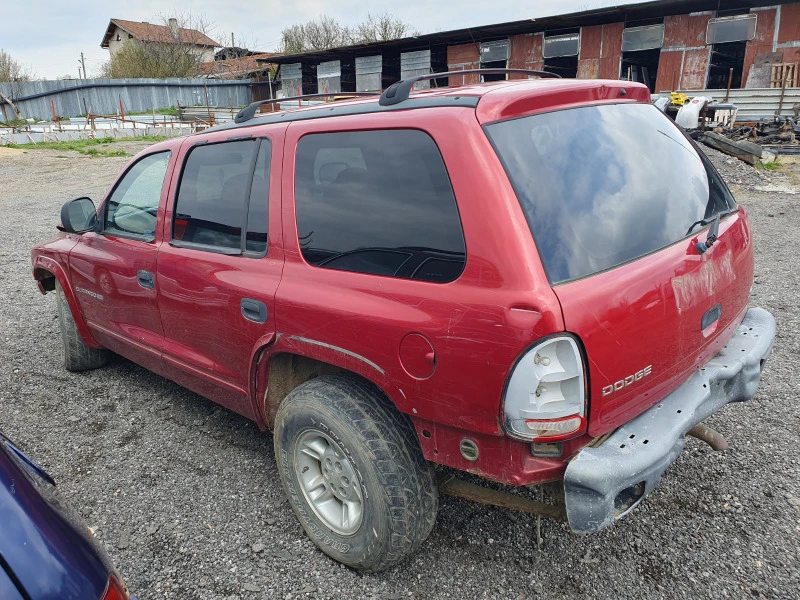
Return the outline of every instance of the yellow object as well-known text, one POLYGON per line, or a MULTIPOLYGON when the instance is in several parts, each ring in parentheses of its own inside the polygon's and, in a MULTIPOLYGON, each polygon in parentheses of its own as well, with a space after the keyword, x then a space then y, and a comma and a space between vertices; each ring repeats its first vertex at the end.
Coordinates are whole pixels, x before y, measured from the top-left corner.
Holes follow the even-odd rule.
POLYGON ((671 92, 670 95, 671 100, 669 104, 677 106, 683 106, 689 99, 688 95, 678 92, 671 92))

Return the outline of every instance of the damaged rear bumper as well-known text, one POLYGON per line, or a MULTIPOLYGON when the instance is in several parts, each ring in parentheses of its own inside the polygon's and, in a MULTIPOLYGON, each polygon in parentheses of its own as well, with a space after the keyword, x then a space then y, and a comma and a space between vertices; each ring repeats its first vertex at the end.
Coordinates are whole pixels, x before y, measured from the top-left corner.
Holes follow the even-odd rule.
POLYGON ((695 373, 689 380, 658 404, 619 428, 599 446, 583 448, 567 466, 564 480, 567 517, 572 530, 579 533, 595 533, 630 511, 643 497, 657 486, 662 474, 683 450, 686 432, 729 403, 748 400, 756 394, 763 366, 771 351, 775 334, 775 321, 770 313, 760 308, 749 309, 733 337, 721 352, 695 373))

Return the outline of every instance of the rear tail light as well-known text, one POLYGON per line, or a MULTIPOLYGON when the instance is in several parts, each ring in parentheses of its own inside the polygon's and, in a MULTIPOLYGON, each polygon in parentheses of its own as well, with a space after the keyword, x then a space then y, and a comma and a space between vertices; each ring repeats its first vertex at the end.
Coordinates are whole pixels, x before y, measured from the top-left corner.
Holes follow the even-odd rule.
POLYGON ((582 356, 577 344, 572 337, 560 336, 547 339, 526 351, 517 362, 510 376, 503 400, 504 423, 506 431, 510 436, 528 441, 554 441, 568 438, 585 429, 586 423, 585 380, 582 356))
POLYGON ((125 588, 119 580, 114 575, 110 575, 106 589, 101 599, 102 600, 129 600, 129 596, 125 588))

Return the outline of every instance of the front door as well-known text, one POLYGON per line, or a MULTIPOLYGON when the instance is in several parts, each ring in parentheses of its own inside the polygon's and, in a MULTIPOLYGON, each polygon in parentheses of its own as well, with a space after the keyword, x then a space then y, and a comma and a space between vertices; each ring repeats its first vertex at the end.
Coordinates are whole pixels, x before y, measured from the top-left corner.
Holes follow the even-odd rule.
POLYGON ((284 124, 260 137, 230 140, 230 131, 195 137, 181 149, 182 175, 173 183, 163 232, 166 242, 159 250, 157 272, 159 305, 165 338, 163 361, 168 376, 177 382, 246 416, 255 418, 250 399, 251 375, 257 350, 273 341, 275 333, 274 298, 283 267, 280 221, 280 175, 284 124))
POLYGON ((85 233, 69 255, 70 275, 82 313, 94 337, 104 346, 156 372, 161 372, 161 351, 163 332, 157 304, 155 281, 157 249, 161 241, 156 224, 159 207, 166 198, 165 176, 174 157, 169 150, 146 155, 131 165, 118 180, 101 208, 98 231, 85 233))

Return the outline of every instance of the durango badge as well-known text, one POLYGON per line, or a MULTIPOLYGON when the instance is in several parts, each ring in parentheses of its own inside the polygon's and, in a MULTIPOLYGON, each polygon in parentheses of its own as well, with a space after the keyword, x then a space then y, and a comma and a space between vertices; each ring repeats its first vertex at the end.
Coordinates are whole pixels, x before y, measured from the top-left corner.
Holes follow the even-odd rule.
POLYGON ((651 374, 652 370, 652 365, 648 365, 643 369, 616 382, 614 384, 603 387, 601 395, 606 396, 612 393, 630 385, 637 381, 638 381, 651 374))

